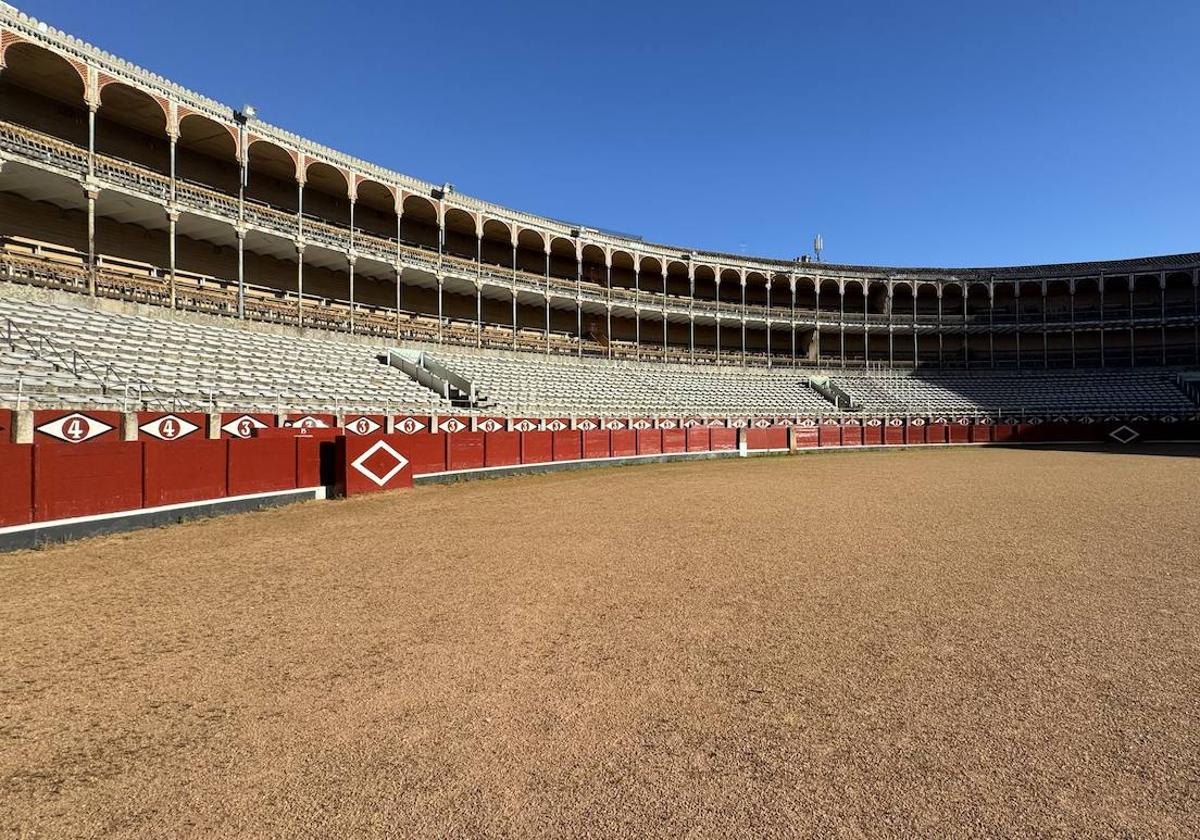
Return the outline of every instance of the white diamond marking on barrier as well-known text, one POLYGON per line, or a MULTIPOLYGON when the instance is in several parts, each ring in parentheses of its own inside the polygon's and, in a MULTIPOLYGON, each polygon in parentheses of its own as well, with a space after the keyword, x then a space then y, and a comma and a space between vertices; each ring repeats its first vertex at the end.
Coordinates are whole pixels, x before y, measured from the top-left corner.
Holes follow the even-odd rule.
POLYGON ((345 429, 355 435, 364 436, 368 435, 376 431, 380 428, 380 424, 374 420, 368 417, 360 417, 346 424, 345 429))
POLYGON ((592 419, 584 419, 577 422, 576 425, 577 429, 585 431, 592 431, 597 429, 597 425, 592 419))
POLYGON ((324 420, 309 415, 305 415, 299 418, 285 422, 286 427, 306 429, 307 428, 328 428, 328 424, 324 420))
POLYGON ((412 417, 408 417, 394 425, 394 430, 404 434, 415 434, 425 430, 424 424, 420 421, 412 417))
POLYGON ((155 438, 166 441, 178 440, 191 434, 199 429, 198 425, 176 415, 169 414, 139 425, 139 430, 155 438))
POLYGON ((562 431, 567 430, 567 425, 563 420, 553 419, 545 422, 545 430, 554 431, 562 431))
POLYGON ((500 431, 503 427, 501 423, 493 418, 487 418, 476 421, 476 428, 478 431, 489 432, 495 432, 500 431))
POLYGON ((1123 425, 1109 433, 1109 436, 1121 444, 1127 444, 1140 437, 1139 433, 1128 426, 1123 425))
POLYGON ((254 417, 247 415, 242 415, 230 421, 222 426, 222 430, 233 436, 240 438, 247 438, 251 437, 254 429, 266 428, 266 424, 254 417))
POLYGON ((113 429, 111 425, 79 413, 74 413, 49 422, 37 427, 38 431, 72 444, 80 443, 102 435, 113 429))
POLYGON ((439 424, 439 428, 446 433, 454 433, 463 431, 468 428, 466 425, 456 418, 449 418, 439 424))
POLYGON ((383 440, 379 440, 351 463, 353 467, 377 485, 383 487, 410 462, 404 456, 397 452, 383 440), (369 468, 365 463, 379 451, 383 451, 392 456, 395 461, 394 466, 381 477, 369 468))

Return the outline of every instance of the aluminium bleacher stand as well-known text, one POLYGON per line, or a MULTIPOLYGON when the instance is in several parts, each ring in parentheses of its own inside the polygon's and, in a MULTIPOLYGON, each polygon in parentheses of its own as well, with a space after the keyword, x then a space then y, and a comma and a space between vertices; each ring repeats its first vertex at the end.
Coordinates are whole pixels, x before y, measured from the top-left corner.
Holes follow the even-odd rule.
POLYGON ((0 297, 0 324, 14 323, 16 338, 0 345, 0 402, 11 404, 20 396, 25 406, 77 404, 119 408, 130 398, 123 388, 105 388, 101 382, 111 373, 113 383, 132 383, 153 395, 159 403, 173 403, 176 407, 212 410, 288 410, 330 412, 351 408, 356 410, 439 411, 450 407, 445 399, 380 361, 387 348, 325 339, 283 336, 232 327, 220 327, 152 317, 112 313, 81 306, 0 297), (78 376, 61 363, 77 350, 88 369, 78 376), (57 352, 38 352, 46 338, 57 352))

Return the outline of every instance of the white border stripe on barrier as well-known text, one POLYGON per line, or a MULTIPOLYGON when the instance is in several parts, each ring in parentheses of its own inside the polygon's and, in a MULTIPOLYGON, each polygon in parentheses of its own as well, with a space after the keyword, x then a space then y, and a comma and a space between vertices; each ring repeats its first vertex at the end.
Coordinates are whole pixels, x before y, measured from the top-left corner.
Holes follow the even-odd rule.
POLYGON ((161 506, 136 508, 78 517, 37 521, 30 523, 0 528, 0 535, 4 535, 45 528, 87 523, 173 511, 185 511, 193 508, 216 504, 232 503, 298 494, 309 493, 314 500, 323 500, 328 496, 325 486, 309 487, 234 496, 225 496, 161 506))

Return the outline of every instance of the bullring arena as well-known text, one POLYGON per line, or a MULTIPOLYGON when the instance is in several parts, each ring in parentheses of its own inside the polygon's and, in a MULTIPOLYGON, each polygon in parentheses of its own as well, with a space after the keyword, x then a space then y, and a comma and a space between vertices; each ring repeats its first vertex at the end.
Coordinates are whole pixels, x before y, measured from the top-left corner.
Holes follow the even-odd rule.
POLYGON ((6 829, 15 836, 160 836, 163 825, 194 836, 592 836, 995 835, 1193 836, 1200 826, 1197 542, 1200 460, 1149 453, 941 449, 643 466, 502 479, 297 506, 100 539, 0 559, 6 719, 0 774, 5 781, 6 829), (398 538, 388 522, 423 523, 398 538))
POLYGON ((1200 833, 1200 516, 1200 253, 1028 266, 903 268, 764 258, 670 245, 514 210, 351 157, 202 96, 0 3, 0 709, 0 832, 10 837, 705 836, 1195 836, 1200 833))

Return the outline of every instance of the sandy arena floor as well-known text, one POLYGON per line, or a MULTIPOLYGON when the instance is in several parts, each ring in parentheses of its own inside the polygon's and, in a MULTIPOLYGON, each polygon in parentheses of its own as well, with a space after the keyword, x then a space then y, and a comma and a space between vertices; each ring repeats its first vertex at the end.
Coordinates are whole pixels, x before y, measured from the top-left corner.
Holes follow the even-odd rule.
POLYGON ((0 837, 678 837, 1103 835, 1180 837, 1200 835, 1200 458, 1080 452, 932 450, 642 466, 490 481, 251 514, 0 557, 0 837))

